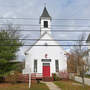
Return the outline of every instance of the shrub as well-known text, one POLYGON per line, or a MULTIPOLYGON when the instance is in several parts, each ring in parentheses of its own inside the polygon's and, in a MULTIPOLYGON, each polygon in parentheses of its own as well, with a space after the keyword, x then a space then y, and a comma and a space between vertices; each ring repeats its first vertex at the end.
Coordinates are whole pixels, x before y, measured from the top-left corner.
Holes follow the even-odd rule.
POLYGON ((69 75, 67 71, 62 71, 58 73, 58 76, 62 79, 69 79, 69 75))
POLYGON ((90 78, 90 75, 86 74, 85 76, 86 78, 90 78))
POLYGON ((5 80, 6 82, 15 83, 19 82, 19 77, 20 73, 16 72, 14 72, 14 73, 7 76, 6 76, 5 80))
POLYGON ((56 74, 53 74, 53 77, 54 81, 59 81, 60 80, 60 76, 59 78, 56 74))
POLYGON ((3 83, 5 80, 5 78, 1 76, 0 77, 0 83, 3 83))

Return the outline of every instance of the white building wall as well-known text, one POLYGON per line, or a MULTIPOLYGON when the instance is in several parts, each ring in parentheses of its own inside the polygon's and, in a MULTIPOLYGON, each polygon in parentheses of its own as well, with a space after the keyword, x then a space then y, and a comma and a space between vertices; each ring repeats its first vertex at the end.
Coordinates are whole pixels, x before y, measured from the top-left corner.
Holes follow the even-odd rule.
MULTIPOLYGON (((51 59, 51 62, 49 62, 50 64, 50 70, 51 74, 56 72, 55 67, 55 60, 59 60, 59 69, 60 71, 67 70, 67 65, 66 54, 65 56, 66 52, 59 46, 33 46, 28 53, 28 55, 26 59, 26 67, 25 65, 26 69, 30 67, 32 71, 33 74, 34 72, 34 61, 36 58, 37 62, 37 66, 38 64, 37 69, 37 73, 42 73, 43 62, 40 60, 45 59, 45 54, 49 54, 48 55, 47 59, 51 59)), ((39 42, 35 44, 38 45, 44 45, 46 43, 49 45, 57 45, 59 44, 55 42, 57 41, 37 41, 39 42)), ((41 39, 53 39, 47 34, 45 34, 45 36, 41 39)))

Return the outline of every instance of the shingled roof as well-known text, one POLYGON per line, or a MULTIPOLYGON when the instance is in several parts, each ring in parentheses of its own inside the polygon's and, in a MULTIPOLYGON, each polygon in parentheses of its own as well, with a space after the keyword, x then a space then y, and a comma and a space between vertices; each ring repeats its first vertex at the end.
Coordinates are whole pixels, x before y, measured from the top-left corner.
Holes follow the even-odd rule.
POLYGON ((45 6, 42 14, 40 18, 50 18, 51 20, 51 17, 48 12, 45 6))
POLYGON ((86 42, 88 42, 86 43, 90 42, 90 33, 89 35, 86 42))

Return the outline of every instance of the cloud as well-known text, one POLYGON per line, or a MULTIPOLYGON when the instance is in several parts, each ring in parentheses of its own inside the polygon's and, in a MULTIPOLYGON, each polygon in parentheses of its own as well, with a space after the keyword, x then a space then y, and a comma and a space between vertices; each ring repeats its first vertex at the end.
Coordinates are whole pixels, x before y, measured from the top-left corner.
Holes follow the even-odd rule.
MULTIPOLYGON (((64 19, 71 19, 69 18, 76 19, 83 19, 85 18, 90 19, 90 7, 89 3, 90 5, 90 0, 48 0, 46 1, 47 5, 46 4, 48 11, 52 17, 52 18, 57 19, 57 18, 64 19)), ((19 17, 24 18, 39 18, 39 17, 41 14, 42 13, 45 1, 43 0, 17 0, 19 1, 13 0, 0 0, 0 17, 12 17, 21 18, 19 17)), ((90 21, 86 20, 88 21, 61 21, 57 20, 57 21, 52 20, 52 24, 55 25, 67 25, 76 26, 81 25, 85 26, 86 24, 86 26, 90 25, 90 21)), ((52 33, 54 37, 54 38, 61 39, 77 39, 77 37, 81 34, 77 32, 78 33, 68 33, 64 32, 66 33, 52 33)), ((32 24, 39 25, 39 20, 12 20, 12 23, 17 23, 28 24, 32 24)), ((39 36, 40 33, 24 32, 21 34, 27 38, 39 38, 40 34, 39 36)), ((70 30, 80 30, 78 29, 82 30, 87 29, 85 30, 89 29, 88 30, 90 29, 89 27, 77 27, 79 28, 73 27, 56 27, 56 29, 63 30, 63 29, 70 30)), ((22 29, 40 29, 40 27, 21 26, 22 29)), ((27 48, 26 47, 19 50, 22 52, 25 52, 23 51, 27 48)), ((5 22, 5 19, 3 22, 1 19, 0 23, 5 22)), ((26 43, 32 43, 27 41, 26 43)), ((52 28, 55 28, 53 25, 52 28)), ((20 52, 19 54, 21 54, 20 52)))

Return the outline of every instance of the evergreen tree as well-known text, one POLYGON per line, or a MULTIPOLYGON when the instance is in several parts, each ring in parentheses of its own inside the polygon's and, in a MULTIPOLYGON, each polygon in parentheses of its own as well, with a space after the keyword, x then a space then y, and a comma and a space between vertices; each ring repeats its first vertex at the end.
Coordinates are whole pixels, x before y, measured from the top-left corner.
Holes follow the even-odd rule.
POLYGON ((22 45, 21 41, 17 40, 19 39, 19 35, 17 33, 17 29, 16 31, 14 27, 11 26, 13 25, 9 25, 8 29, 4 30, 1 30, 0 33, 0 76, 2 76, 6 75, 11 71, 16 69, 16 63, 11 63, 11 61, 16 59, 16 52, 20 49, 18 48, 22 45))

